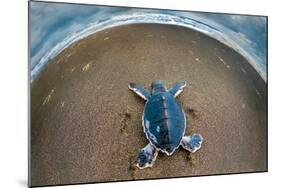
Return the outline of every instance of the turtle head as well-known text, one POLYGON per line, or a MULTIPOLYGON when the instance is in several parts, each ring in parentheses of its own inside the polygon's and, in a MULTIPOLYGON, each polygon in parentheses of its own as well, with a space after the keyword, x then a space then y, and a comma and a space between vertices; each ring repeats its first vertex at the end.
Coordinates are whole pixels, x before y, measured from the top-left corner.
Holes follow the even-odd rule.
POLYGON ((152 88, 152 94, 154 94, 160 92, 166 92, 167 90, 166 86, 165 85, 162 81, 154 81, 151 86, 152 88))

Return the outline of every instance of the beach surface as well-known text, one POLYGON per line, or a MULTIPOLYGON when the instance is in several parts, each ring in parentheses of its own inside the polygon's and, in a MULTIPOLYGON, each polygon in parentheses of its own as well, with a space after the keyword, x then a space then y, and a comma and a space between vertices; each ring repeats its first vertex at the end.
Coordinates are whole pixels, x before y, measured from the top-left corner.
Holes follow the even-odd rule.
POLYGON ((263 171, 267 171, 267 85, 249 63, 241 55, 217 41, 205 35, 193 30, 177 26, 153 24, 136 24, 112 28, 94 34, 73 44, 52 60, 31 84, 31 149, 31 186, 129 180, 219 174, 263 171), (160 152, 153 167, 142 170, 135 167, 135 163, 139 150, 149 143, 144 134, 141 120, 145 102, 128 88, 128 82, 134 82, 150 90, 150 86, 153 80, 163 80, 169 89, 176 81, 186 81, 189 85, 177 99, 186 113, 187 123, 186 135, 194 133, 200 133, 204 139, 201 149, 192 155, 180 147, 171 157, 160 152))

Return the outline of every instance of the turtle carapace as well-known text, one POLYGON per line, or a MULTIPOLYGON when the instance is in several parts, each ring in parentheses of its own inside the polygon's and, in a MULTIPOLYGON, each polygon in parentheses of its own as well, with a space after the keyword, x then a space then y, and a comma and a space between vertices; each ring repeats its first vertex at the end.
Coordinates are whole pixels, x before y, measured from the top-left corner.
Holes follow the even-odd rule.
POLYGON ((141 169, 148 167, 152 167, 155 160, 159 151, 171 156, 177 148, 181 145, 185 149, 192 153, 200 149, 203 139, 200 134, 193 134, 189 136, 184 136, 185 131, 186 127, 186 119, 185 114, 175 98, 182 92, 186 85, 186 82, 177 82, 171 89, 167 90, 167 89, 163 82, 159 81, 154 81, 151 86, 153 91, 151 92, 134 83, 129 83, 129 88, 145 100, 146 100, 144 111, 142 119, 142 123, 146 137, 150 141, 144 148, 140 150, 137 161, 137 166, 141 169))

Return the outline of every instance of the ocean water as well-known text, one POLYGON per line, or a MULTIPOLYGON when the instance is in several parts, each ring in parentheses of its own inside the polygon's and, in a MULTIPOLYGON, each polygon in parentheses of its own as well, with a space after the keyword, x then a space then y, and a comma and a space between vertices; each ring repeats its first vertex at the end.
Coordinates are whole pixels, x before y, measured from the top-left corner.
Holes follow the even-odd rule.
POLYGON ((72 44, 86 37, 102 30, 122 25, 141 23, 151 23, 175 25, 181 26, 193 29, 209 36, 232 48, 243 56, 256 70, 265 81, 267 77, 267 18, 260 16, 252 16, 223 14, 177 11, 167 10, 145 9, 118 7, 111 7, 99 6, 66 4, 52 3, 30 2, 30 52, 31 82, 37 77, 44 68, 47 63, 61 52, 72 44))

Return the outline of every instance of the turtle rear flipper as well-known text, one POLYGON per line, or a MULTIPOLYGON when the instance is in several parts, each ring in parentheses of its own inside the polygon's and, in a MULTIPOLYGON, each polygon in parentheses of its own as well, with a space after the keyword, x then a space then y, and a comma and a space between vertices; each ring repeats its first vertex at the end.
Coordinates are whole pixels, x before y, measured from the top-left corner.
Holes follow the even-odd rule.
POLYGON ((175 97, 177 97, 183 90, 186 86, 186 82, 185 81, 183 82, 178 82, 170 89, 169 90, 170 93, 175 97))
POLYGON ((182 139, 181 144, 183 147, 185 149, 192 153, 196 152, 197 150, 201 148, 201 145, 203 141, 203 137, 199 134, 193 134, 189 136, 184 136, 182 139))
POLYGON ((137 167, 141 169, 147 168, 148 167, 152 167, 154 162, 155 161, 158 154, 158 151, 150 144, 147 145, 147 146, 142 149, 141 150, 139 153, 137 161, 137 167))
POLYGON ((129 89, 130 89, 140 96, 142 98, 145 100, 149 100, 147 99, 150 98, 151 95, 149 91, 138 85, 134 83, 129 83, 128 85, 129 89))

